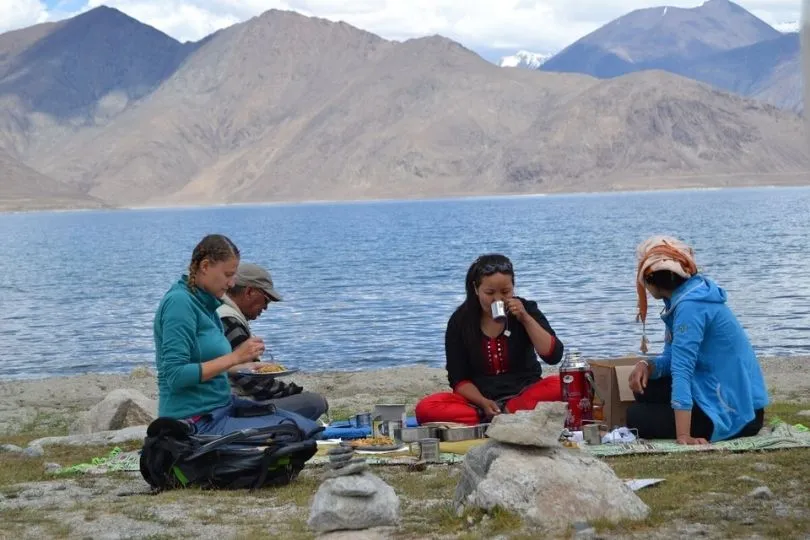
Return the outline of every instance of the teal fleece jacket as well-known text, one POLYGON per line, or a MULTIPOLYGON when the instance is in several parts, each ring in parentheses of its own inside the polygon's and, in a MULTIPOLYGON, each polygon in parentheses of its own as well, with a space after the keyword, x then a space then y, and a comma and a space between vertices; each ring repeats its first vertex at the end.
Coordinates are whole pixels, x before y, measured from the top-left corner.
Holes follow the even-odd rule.
POLYGON ((159 396, 158 407, 159 416, 182 419, 207 413, 214 409, 227 405, 230 400, 230 389, 227 373, 222 373, 205 382, 201 381, 203 363, 230 353, 232 347, 224 335, 222 324, 216 312, 222 301, 198 288, 192 293, 187 286, 186 276, 182 277, 164 296, 157 309, 154 321, 154 335, 159 396))
POLYGON ((756 410, 764 407, 769 403, 766 385, 756 355, 744 330, 726 303, 727 293, 711 280, 698 273, 676 289, 671 299, 665 299, 666 310, 661 314, 667 330, 667 337, 663 353, 654 360, 653 378, 672 375, 672 409, 677 410, 691 410, 696 403, 714 423, 711 441, 725 440, 737 434, 749 422, 754 419, 756 410))

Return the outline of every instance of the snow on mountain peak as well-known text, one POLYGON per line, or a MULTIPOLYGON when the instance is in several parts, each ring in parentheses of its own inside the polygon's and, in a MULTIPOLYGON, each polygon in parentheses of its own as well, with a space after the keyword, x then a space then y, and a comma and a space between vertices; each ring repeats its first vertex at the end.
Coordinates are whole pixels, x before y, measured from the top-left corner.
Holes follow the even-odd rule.
POLYGON ((536 53, 524 50, 521 50, 513 55, 502 57, 498 64, 501 67, 518 67, 528 69, 537 69, 554 54, 544 53, 536 53))
POLYGON ((799 21, 791 21, 787 22, 783 22, 772 25, 775 29, 783 33, 787 33, 798 32, 800 31, 800 26, 799 21))

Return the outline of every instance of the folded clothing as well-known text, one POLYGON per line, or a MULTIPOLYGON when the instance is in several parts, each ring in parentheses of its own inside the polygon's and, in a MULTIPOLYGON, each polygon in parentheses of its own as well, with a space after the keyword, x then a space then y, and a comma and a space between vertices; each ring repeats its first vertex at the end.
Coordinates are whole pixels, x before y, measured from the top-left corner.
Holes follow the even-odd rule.
MULTIPOLYGON (((323 432, 323 437, 327 439, 359 439, 371 436, 371 426, 356 426, 349 420, 338 420, 330 423, 323 432)), ((406 427, 417 427, 418 425, 415 417, 408 417, 406 420, 406 427)))

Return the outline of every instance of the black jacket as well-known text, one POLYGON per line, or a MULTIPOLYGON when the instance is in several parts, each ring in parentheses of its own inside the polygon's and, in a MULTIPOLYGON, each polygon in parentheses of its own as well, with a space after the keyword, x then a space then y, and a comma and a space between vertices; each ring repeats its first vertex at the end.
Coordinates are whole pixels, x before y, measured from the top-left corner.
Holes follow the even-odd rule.
MULTIPOLYGON (((523 389, 542 378, 542 369, 530 338, 524 326, 512 315, 508 316, 506 327, 511 334, 507 337, 509 364, 507 373, 488 376, 482 352, 470 351, 462 336, 461 318, 457 310, 449 319, 445 336, 446 367, 450 386, 454 389, 462 382, 468 381, 473 383, 486 398, 496 401, 519 394, 523 389)), ((541 357, 545 362, 552 365, 559 363, 563 355, 564 346, 535 302, 516 297, 522 302, 528 314, 532 317, 548 332, 554 337, 554 346, 550 354, 541 357)), ((477 346, 482 347, 485 336, 481 330, 479 323, 477 346)))

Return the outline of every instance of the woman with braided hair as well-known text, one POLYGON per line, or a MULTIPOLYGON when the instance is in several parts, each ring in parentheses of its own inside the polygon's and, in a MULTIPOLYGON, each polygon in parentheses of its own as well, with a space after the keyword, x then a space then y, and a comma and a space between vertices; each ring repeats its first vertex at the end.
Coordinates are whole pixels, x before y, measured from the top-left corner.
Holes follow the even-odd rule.
MULTIPOLYGON (((636 428, 640 437, 650 439, 675 439, 682 444, 701 444, 757 434, 763 424, 765 407, 768 403, 767 390, 756 355, 744 330, 726 303, 727 293, 711 280, 699 273, 692 248, 674 238, 658 235, 641 243, 637 250, 638 264, 636 277, 639 309, 638 320, 645 324, 647 312, 647 293, 665 303, 661 316, 666 326, 664 351, 654 359, 638 361, 629 378, 630 388, 635 392, 636 402, 627 410, 627 427, 636 428)), ((642 351, 646 353, 646 334, 642 339, 642 351)))
POLYGON ((158 306, 154 321, 154 335, 159 396, 158 405, 159 416, 184 420, 196 425, 199 433, 223 434, 247 428, 255 428, 273 425, 292 420, 308 434, 319 431, 316 423, 299 415, 269 407, 260 402, 240 399, 232 396, 227 372, 231 367, 252 362, 263 354, 265 348, 262 340, 254 335, 233 350, 225 335, 222 324, 216 310, 222 303, 221 299, 228 289, 234 285, 240 254, 235 244, 225 236, 214 234, 203 238, 193 251, 187 275, 182 276, 166 293, 158 306))
POLYGON ((490 419, 497 414, 534 409, 539 401, 562 401, 559 376, 542 377, 542 369, 537 356, 549 364, 557 364, 563 356, 563 345, 534 301, 514 296, 514 271, 511 261, 502 254, 487 254, 476 259, 469 268, 465 280, 466 298, 449 319, 445 336, 446 367, 452 392, 442 392, 425 397, 416 406, 416 416, 419 423, 434 422, 455 422, 473 425, 490 419), (495 320, 492 315, 491 307, 494 301, 503 301, 507 316, 504 320, 495 320))

